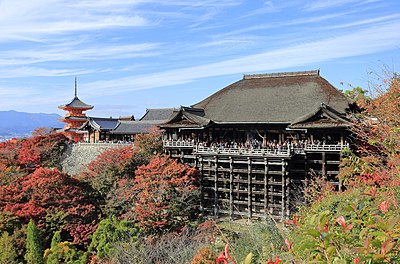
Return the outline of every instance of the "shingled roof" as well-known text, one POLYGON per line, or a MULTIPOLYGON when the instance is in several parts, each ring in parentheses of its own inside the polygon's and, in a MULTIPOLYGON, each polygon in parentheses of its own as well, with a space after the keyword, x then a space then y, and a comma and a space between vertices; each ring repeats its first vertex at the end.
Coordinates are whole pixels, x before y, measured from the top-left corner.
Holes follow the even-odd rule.
POLYGON ((174 108, 159 108, 155 109, 146 109, 146 112, 142 118, 140 118, 140 121, 153 120, 166 120, 170 119, 173 113, 176 109, 174 108))
POLYGON ((155 127, 160 123, 156 120, 149 120, 145 121, 120 121, 117 126, 116 128, 109 132, 112 134, 132 134, 149 133, 153 127, 155 127))
POLYGON ((87 121, 82 125, 80 129, 82 129, 88 126, 90 126, 96 130, 101 131, 110 131, 114 129, 118 125, 119 121, 118 119, 114 118, 108 118, 92 117, 88 117, 87 121))
POLYGON ((340 113, 345 113, 349 106, 349 101, 344 95, 327 81, 319 75, 319 71, 305 71, 301 72, 296 72, 244 75, 243 79, 236 82, 226 87, 191 107, 204 109, 204 114, 203 118, 211 120, 216 123, 284 123, 289 124, 301 117, 314 112, 320 107, 321 103, 329 106, 340 113))
POLYGON ((93 108, 94 107, 83 102, 76 96, 75 96, 71 102, 69 104, 61 105, 57 108, 63 109, 67 108, 82 109, 86 109, 88 110, 93 108))

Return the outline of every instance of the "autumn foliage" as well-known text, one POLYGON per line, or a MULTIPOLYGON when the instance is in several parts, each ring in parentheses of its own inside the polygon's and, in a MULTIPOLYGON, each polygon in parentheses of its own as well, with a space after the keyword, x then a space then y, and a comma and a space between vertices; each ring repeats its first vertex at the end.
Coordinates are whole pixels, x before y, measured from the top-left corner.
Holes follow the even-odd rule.
POLYGON ((102 198, 101 205, 102 210, 105 215, 110 216, 115 215, 119 216, 125 213, 132 204, 132 199, 126 194, 131 192, 131 188, 134 183, 135 171, 139 166, 147 163, 147 158, 140 152, 131 146, 114 148, 105 151, 95 159, 95 160, 88 164, 88 171, 83 173, 80 177, 81 180, 86 181, 97 191, 98 191, 102 198))
POLYGON ((63 230, 73 239, 74 243, 84 243, 88 241, 88 236, 95 231, 96 225, 99 220, 99 211, 95 203, 96 196, 90 190, 89 186, 67 175, 62 173, 57 169, 51 169, 39 168, 33 173, 13 181, 7 186, 0 187, 0 210, 6 212, 10 212, 24 221, 27 222, 31 219, 37 223, 38 227, 51 233, 58 230, 63 230))
POLYGON ((27 170, 27 171, 31 171, 41 166, 52 167, 59 167, 59 163, 62 154, 65 148, 65 144, 68 140, 64 135, 60 134, 51 134, 46 136, 38 136, 24 139, 18 153, 18 160, 21 166, 27 170))
POLYGON ((398 164, 400 164, 400 132, 399 128, 400 120, 400 81, 397 75, 385 76, 382 82, 371 87, 372 98, 367 100, 361 100, 358 102, 363 111, 361 114, 356 114, 353 119, 354 126, 352 127, 356 149, 356 155, 351 155, 346 159, 343 160, 341 174, 338 176, 346 181, 349 179, 355 179, 355 184, 364 183, 367 185, 372 185, 393 187, 400 185, 400 170, 398 164))
POLYGON ((159 232, 170 228, 179 226, 187 222, 194 215, 198 194, 198 190, 196 186, 196 181, 197 171, 193 168, 177 163, 176 161, 165 156, 156 156, 150 160, 149 165, 144 165, 138 168, 136 172, 135 184, 133 187, 135 204, 130 213, 138 223, 139 226, 150 232, 159 232))

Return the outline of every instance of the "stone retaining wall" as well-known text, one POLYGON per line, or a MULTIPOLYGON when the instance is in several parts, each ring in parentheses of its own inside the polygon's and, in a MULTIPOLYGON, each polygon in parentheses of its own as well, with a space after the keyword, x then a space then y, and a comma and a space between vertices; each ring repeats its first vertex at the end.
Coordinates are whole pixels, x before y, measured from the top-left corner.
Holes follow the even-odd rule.
POLYGON ((61 163, 62 171, 70 175, 77 175, 87 170, 87 166, 90 162, 94 160, 102 153, 106 150, 111 148, 115 148, 127 146, 126 144, 97 143, 96 144, 92 143, 79 143, 75 144, 69 144, 63 156, 61 163))

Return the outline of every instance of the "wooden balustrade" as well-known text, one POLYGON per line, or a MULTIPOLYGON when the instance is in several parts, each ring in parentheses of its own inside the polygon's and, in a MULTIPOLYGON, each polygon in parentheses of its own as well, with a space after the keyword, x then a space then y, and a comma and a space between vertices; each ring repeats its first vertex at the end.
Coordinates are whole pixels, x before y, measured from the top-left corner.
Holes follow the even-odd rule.
POLYGON ((295 148, 269 149, 237 148, 215 147, 206 147, 196 144, 192 141, 168 140, 163 141, 163 146, 166 148, 193 148, 193 153, 204 154, 221 154, 248 155, 255 155, 259 156, 270 155, 285 156, 289 156, 297 154, 303 154, 306 152, 337 152, 349 147, 349 144, 343 145, 322 145, 310 144, 306 145, 302 148, 297 147, 295 148))

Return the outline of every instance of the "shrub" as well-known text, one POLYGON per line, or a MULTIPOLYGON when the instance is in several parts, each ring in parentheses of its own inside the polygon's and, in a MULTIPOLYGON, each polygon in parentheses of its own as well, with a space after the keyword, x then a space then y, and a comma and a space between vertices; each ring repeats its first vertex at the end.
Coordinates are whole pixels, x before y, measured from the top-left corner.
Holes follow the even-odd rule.
POLYGON ((399 189, 389 190, 379 190, 372 188, 364 193, 356 189, 347 191, 341 195, 333 194, 327 197, 303 213, 296 225, 292 226, 294 231, 288 235, 292 246, 291 251, 297 259, 305 261, 314 261, 346 263, 357 261, 368 263, 383 263, 387 262, 394 263, 399 260, 400 248, 400 218, 398 214, 397 200, 399 196, 399 189))
POLYGON ((61 241, 61 233, 62 232, 58 231, 54 233, 51 243, 51 249, 46 249, 44 255, 44 259, 46 264, 59 264, 63 263, 70 264, 87 264, 87 255, 81 251, 77 250, 75 246, 71 243, 66 241, 64 242, 61 241))
POLYGON ((116 245, 120 243, 127 243, 133 245, 137 242, 138 236, 140 232, 139 228, 131 222, 126 220, 119 221, 114 217, 102 220, 99 224, 97 229, 93 234, 91 243, 89 247, 88 251, 94 254, 101 259, 111 259, 115 255, 116 251, 116 245))
POLYGON ((14 246, 14 242, 11 236, 6 232, 2 232, 0 238, 0 264, 14 264, 18 263, 17 260, 18 255, 14 246))

